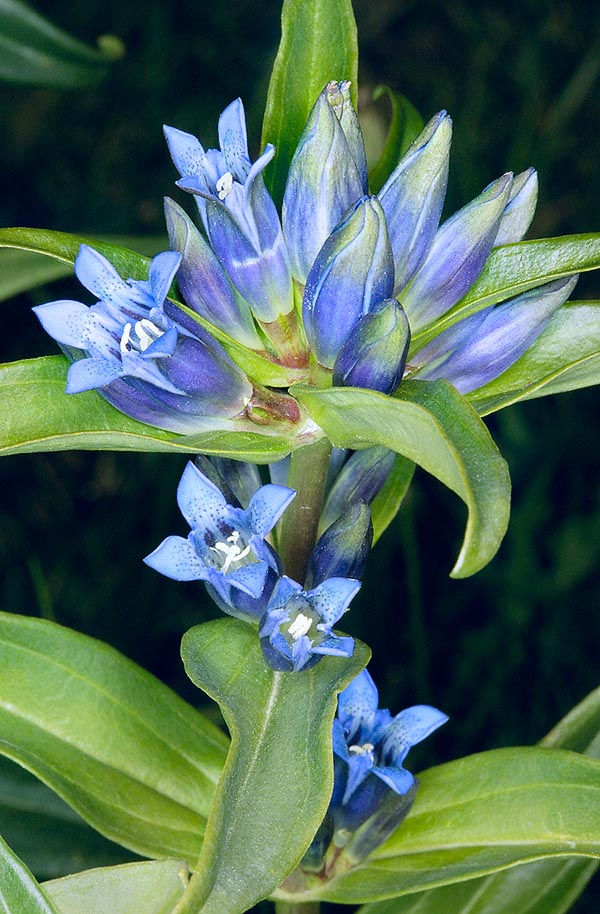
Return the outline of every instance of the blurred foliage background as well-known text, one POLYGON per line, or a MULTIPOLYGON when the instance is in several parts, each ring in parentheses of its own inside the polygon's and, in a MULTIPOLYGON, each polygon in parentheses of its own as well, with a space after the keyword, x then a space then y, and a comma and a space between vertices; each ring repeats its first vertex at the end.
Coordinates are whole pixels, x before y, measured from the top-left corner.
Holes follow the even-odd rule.
MULTIPOLYGON (((459 547, 464 519, 462 504, 433 480, 419 473, 401 513, 374 552, 363 588, 344 626, 374 647, 372 666, 385 705, 395 711, 414 702, 432 702, 451 714, 451 723, 415 755, 417 767, 497 746, 535 742, 600 680, 600 511, 597 394, 588 390, 513 407, 489 419, 489 426, 510 466, 514 485, 512 525, 496 560, 473 579, 457 582, 447 576, 459 547)), ((167 193, 188 204, 173 185, 176 176, 160 131, 163 122, 197 134, 207 146, 215 145, 217 116, 229 101, 241 94, 247 109, 251 142, 256 151, 269 72, 279 39, 279 4, 272 0, 182 1, 146 0, 142 8, 112 0, 36 0, 35 9, 91 46, 100 35, 116 35, 126 51, 99 85, 70 90, 6 84, 1 87, 0 222, 84 233, 163 235, 162 198, 167 193)), ((447 213, 464 204, 500 173, 537 166, 542 194, 530 237, 596 230, 600 185, 597 126, 600 121, 600 6, 587 8, 585 29, 578 0, 522 0, 518 5, 466 0, 354 0, 361 47, 361 112, 374 150, 385 129, 387 109, 370 103, 372 88, 383 82, 405 94, 427 118, 442 107, 452 114, 455 126, 447 213)), ((0 464, 0 607, 11 612, 41 615, 106 640, 148 668, 194 703, 200 698, 182 672, 178 648, 183 630, 215 614, 200 585, 175 584, 145 567, 140 560, 168 534, 188 532, 173 498, 185 460, 176 456, 70 453, 5 458, 0 464)), ((45 286, 5 304, 0 358, 5 361, 55 352, 31 313, 30 305, 61 297, 78 297, 70 280, 45 286)), ((581 279, 575 297, 600 298, 600 280, 594 274, 581 279)))

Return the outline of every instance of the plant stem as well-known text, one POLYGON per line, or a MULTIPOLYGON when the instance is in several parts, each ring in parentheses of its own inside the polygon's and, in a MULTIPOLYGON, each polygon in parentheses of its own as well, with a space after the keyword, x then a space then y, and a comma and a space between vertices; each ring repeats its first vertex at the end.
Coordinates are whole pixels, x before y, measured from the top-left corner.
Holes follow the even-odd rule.
POLYGON ((285 573, 300 584, 304 582, 309 559, 317 537, 319 519, 322 507, 331 451, 331 443, 326 439, 321 439, 315 443, 298 449, 292 453, 289 474, 288 485, 298 493, 283 516, 279 541, 279 550, 285 573))
POLYGON ((204 883, 205 880, 201 877, 201 870, 192 875, 184 893, 170 914, 198 914, 202 907, 206 899, 206 893, 204 883))
POLYGON ((301 901, 297 902, 283 901, 275 901, 275 914, 318 914, 320 907, 320 902, 310 901, 301 901))

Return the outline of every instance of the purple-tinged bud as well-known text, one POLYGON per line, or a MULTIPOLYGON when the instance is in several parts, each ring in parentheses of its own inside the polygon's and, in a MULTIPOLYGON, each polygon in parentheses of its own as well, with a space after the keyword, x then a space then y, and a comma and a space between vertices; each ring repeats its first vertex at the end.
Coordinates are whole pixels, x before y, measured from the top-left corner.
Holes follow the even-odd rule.
POLYGON ((359 502, 370 504, 384 485, 394 465, 395 454, 387 448, 376 446, 353 452, 341 469, 327 497, 320 519, 320 530, 325 530, 345 512, 348 507, 359 502))
POLYGON ((308 277, 303 300, 303 317, 308 341, 320 364, 332 369, 338 353, 360 318, 371 310, 375 304, 391 297, 394 280, 393 260, 383 211, 376 197, 363 197, 337 226, 322 247, 308 277))
POLYGON ((408 315, 413 334, 437 319, 457 303, 480 275, 496 238, 500 221, 509 198, 513 176, 509 173, 494 181, 476 198, 444 222, 436 234, 426 259, 411 282, 402 293, 402 303, 408 315))
POLYGON ((363 576, 373 537, 373 530, 369 508, 364 502, 357 502, 349 507, 323 534, 317 542, 310 559, 307 574, 306 587, 314 587, 331 577, 351 578, 360 580, 363 576))
POLYGON ((364 143, 357 116, 351 101, 348 82, 330 82, 320 94, 310 114, 290 166, 284 196, 282 214, 283 229, 295 279, 304 284, 316 256, 328 236, 350 206, 367 191, 367 176, 364 143))
POLYGON ((379 303, 367 314, 361 317, 339 352, 333 368, 333 386, 349 386, 373 389, 391 395, 397 388, 402 380, 410 341, 410 329, 406 315, 400 304, 394 298, 379 303))
POLYGON ((248 305, 234 290, 215 253, 183 209, 171 199, 165 197, 165 215, 171 247, 182 255, 181 263, 177 274, 179 288, 186 304, 204 318, 247 347, 257 350, 264 348, 258 334, 248 305))
POLYGON ((520 358, 539 336, 557 310, 563 305, 577 282, 578 276, 553 281, 528 291, 507 302, 485 309, 464 319, 437 336, 415 356, 415 360, 421 367, 411 376, 427 379, 443 378, 450 381, 463 394, 467 394, 498 377, 520 358))
POLYGON ((532 221, 536 209, 538 193, 538 179, 536 169, 530 168, 514 177, 509 200, 505 208, 495 240, 494 246, 517 242, 523 238, 532 221))
POLYGON ((395 288, 398 293, 409 283, 424 260, 438 228, 446 191, 452 127, 452 122, 444 110, 431 119, 406 152, 378 195, 386 217, 392 249, 394 253, 395 278, 395 288))

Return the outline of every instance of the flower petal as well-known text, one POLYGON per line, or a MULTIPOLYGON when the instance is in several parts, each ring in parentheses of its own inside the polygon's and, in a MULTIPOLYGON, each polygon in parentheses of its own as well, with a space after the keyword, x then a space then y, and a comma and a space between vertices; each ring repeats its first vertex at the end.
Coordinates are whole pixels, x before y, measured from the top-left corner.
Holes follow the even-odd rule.
POLYGON ((220 490, 197 469, 191 460, 186 466, 177 489, 177 503, 183 516, 192 528, 202 527, 215 518, 226 514, 228 506, 224 497, 220 490))
POLYGON ((181 176, 203 173, 205 166, 205 152, 197 137, 173 127, 164 126, 163 130, 173 162, 181 176))
POLYGON ((518 242, 523 238, 534 216, 538 194, 538 182, 537 173, 534 168, 530 168, 514 177, 509 200, 506 205, 494 243, 494 247, 504 244, 518 242))
POLYGON ((296 495, 295 490, 282 486, 267 484, 258 489, 251 498, 248 510, 250 517, 250 525, 254 533, 264 538, 270 532, 296 495))
POLYGON ((219 117, 218 128, 219 144, 228 169, 239 182, 243 183, 247 176, 250 166, 244 108, 241 99, 237 98, 226 107, 219 117))
POLYGON ((386 729, 382 747, 382 755, 393 762, 394 766, 402 763, 408 753, 409 749, 423 740, 448 720, 448 715, 431 706, 425 705, 417 705, 408 708, 397 714, 386 729))
POLYGON ((66 389, 66 393, 73 394, 102 387, 121 377, 124 369, 117 362, 113 362, 100 358, 83 358, 74 362, 69 368, 66 389))
POLYGON ((69 300, 59 300, 40 305, 33 308, 45 331, 54 339, 62 344, 84 350, 88 349, 90 341, 98 332, 102 332, 102 326, 97 316, 91 308, 80 302, 69 300))
POLYGON ((310 601, 312 605, 327 625, 333 624, 343 615, 352 599, 361 587, 361 583, 357 579, 329 578, 310 592, 310 601))
POLYGON ((144 558, 145 564, 170 578, 180 581, 203 580, 207 577, 207 570, 190 541, 179 536, 169 536, 149 555, 144 558))
POLYGON ((168 294, 172 283, 181 261, 181 254, 175 251, 166 251, 158 254, 152 259, 149 272, 149 280, 152 293, 156 306, 160 308, 168 294))

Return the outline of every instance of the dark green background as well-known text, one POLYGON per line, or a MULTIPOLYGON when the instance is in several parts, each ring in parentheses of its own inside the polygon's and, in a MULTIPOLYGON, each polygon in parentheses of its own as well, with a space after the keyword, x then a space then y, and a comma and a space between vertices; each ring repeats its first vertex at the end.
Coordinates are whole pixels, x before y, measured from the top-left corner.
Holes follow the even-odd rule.
MULTIPOLYGON (((590 390, 511 408, 488 422, 510 465, 514 486, 512 526, 494 563, 470 581, 455 582, 446 577, 459 547, 464 518, 461 502, 419 473, 403 511, 374 552, 362 591, 345 620, 347 630, 369 642, 375 651, 372 666, 385 703, 394 711, 416 702, 432 702, 451 714, 451 722, 414 756, 416 767, 496 746, 533 742, 600 681, 598 423, 596 393, 590 390)), ((11 86, 1 90, 0 222, 80 232, 155 234, 163 232, 162 197, 169 193, 186 202, 172 185, 176 176, 160 132, 164 122, 198 134, 206 145, 215 144, 217 114, 238 94, 246 104, 252 148, 256 153, 268 77, 279 36, 279 4, 244 0, 226 3, 146 0, 142 7, 113 0, 76 4, 71 0, 36 3, 37 10, 90 44, 103 32, 119 35, 128 52, 98 88, 70 91, 11 86)), ((535 165, 540 173, 540 202, 531 237, 597 230, 600 172, 598 161, 600 8, 587 8, 585 28, 581 4, 522 1, 518 4, 381 0, 355 0, 361 51, 361 100, 374 136, 388 112, 369 106, 370 91, 381 81, 406 94, 427 118, 444 106, 453 116, 455 128, 447 213, 464 204, 500 173, 535 165)), ((0 607, 11 612, 40 614, 107 640, 156 673, 193 701, 199 696, 184 678, 177 652, 181 635, 187 627, 215 614, 200 585, 175 584, 140 563, 166 534, 187 532, 174 501, 175 489, 185 461, 177 456, 72 453, 5 458, 0 464, 0 607)), ((65 281, 3 305, 1 356, 3 361, 54 352, 30 311, 31 304, 75 294, 76 285, 65 281)), ((598 277, 582 279, 575 296, 600 298, 598 277)))

